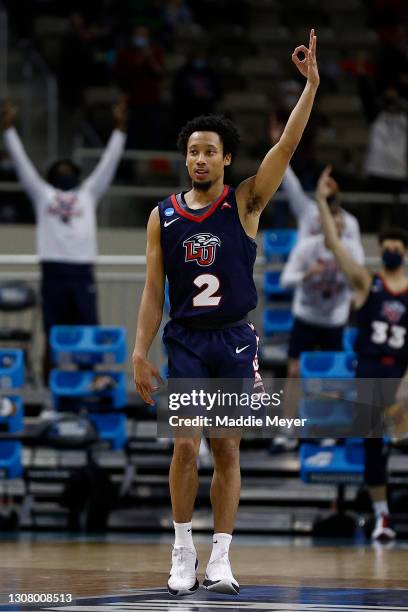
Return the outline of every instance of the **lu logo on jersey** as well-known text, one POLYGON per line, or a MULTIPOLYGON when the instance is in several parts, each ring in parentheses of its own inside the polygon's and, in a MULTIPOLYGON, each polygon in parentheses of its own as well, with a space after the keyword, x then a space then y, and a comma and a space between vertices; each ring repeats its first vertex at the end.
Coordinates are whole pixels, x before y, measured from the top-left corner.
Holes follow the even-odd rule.
POLYGON ((185 249, 185 262, 195 261, 200 266, 209 266, 215 261, 216 250, 218 246, 221 246, 221 242, 219 238, 209 233, 198 233, 182 242, 185 249))

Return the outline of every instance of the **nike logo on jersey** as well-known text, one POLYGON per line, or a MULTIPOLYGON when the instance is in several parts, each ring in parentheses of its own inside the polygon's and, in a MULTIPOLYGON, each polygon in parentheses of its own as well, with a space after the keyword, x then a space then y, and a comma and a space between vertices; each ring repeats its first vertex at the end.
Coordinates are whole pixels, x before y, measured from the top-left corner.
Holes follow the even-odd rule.
POLYGON ((247 345, 241 348, 237 347, 236 347, 235 351, 237 355, 238 354, 240 353, 249 347, 251 345, 247 345))
POLYGON ((178 220, 180 220, 180 217, 173 219, 169 221, 164 221, 164 228, 166 228, 178 220))

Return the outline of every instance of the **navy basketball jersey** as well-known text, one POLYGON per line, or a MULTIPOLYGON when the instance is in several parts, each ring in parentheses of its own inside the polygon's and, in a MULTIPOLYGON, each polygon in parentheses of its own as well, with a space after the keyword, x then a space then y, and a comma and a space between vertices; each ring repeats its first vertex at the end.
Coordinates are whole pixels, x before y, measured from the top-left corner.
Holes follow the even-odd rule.
POLYGON ((400 293, 394 293, 386 284, 380 275, 374 275, 369 295, 366 301, 357 313, 357 320, 358 332, 355 344, 355 349, 358 355, 364 357, 393 357, 398 360, 408 360, 408 341, 407 337, 408 323, 408 290, 400 293))
POLYGON ((161 234, 165 271, 169 285, 170 317, 175 320, 203 324, 225 324, 245 318, 248 312, 254 309, 257 303, 257 295, 253 277, 253 269, 256 257, 256 242, 246 234, 240 222, 234 190, 226 185, 221 195, 215 202, 201 211, 189 209, 184 201, 183 194, 174 195, 159 203, 161 234))

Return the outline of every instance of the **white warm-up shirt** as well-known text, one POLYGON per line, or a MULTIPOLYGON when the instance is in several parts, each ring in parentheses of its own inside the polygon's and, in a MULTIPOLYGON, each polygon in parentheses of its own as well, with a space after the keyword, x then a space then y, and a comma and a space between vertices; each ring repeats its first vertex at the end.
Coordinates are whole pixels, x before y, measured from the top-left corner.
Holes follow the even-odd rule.
POLYGON ((96 206, 112 182, 125 145, 126 134, 119 130, 114 130, 99 163, 86 180, 74 190, 66 191, 58 190, 42 179, 27 155, 15 128, 9 128, 4 133, 5 146, 14 164, 17 175, 25 191, 33 203, 37 220, 37 250, 40 260, 65 263, 93 263, 97 254, 96 206))
MULTIPOLYGON (((347 323, 353 294, 352 290, 345 276, 339 267, 332 252, 325 245, 325 237, 321 234, 299 240, 290 255, 281 275, 281 285, 286 288, 295 287, 294 299, 292 309, 294 316, 308 323, 325 327, 341 326, 347 323), (323 271, 304 280, 304 274, 317 262, 322 263, 324 267, 323 271)), ((355 241, 351 241, 342 237, 342 242, 354 258, 358 261, 359 251, 355 241)))
POLYGON ((380 113, 370 128, 369 139, 365 164, 365 169, 367 174, 378 177, 403 181, 408 180, 408 168, 407 164, 408 148, 408 119, 406 113, 390 113, 385 111, 380 113))
MULTIPOLYGON (((289 205, 292 213, 296 218, 298 227, 299 240, 306 237, 316 235, 321 233, 321 228, 319 211, 316 202, 305 193, 299 180, 290 165, 285 173, 282 183, 282 188, 287 196, 289 205)), ((362 245, 359 224, 355 216, 342 209, 343 220, 344 224, 343 237, 348 240, 351 240, 355 245, 357 255, 356 260, 363 264, 364 260, 364 253, 362 245)))

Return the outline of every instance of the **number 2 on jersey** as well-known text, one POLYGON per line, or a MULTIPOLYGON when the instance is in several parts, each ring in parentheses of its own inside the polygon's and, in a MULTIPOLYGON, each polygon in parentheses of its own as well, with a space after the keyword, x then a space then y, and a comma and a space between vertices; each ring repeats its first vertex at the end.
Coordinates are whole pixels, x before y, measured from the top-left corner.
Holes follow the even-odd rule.
POLYGON ((198 288, 204 287, 204 289, 193 298, 193 307, 202 307, 217 306, 221 300, 221 296, 215 295, 221 285, 217 277, 211 274, 201 274, 195 278, 194 283, 198 288))
POLYGON ((392 349, 399 349, 403 347, 405 343, 406 328, 398 325, 391 325, 386 322, 380 321, 372 321, 372 332, 371 339, 374 344, 383 344, 387 343, 392 349))

